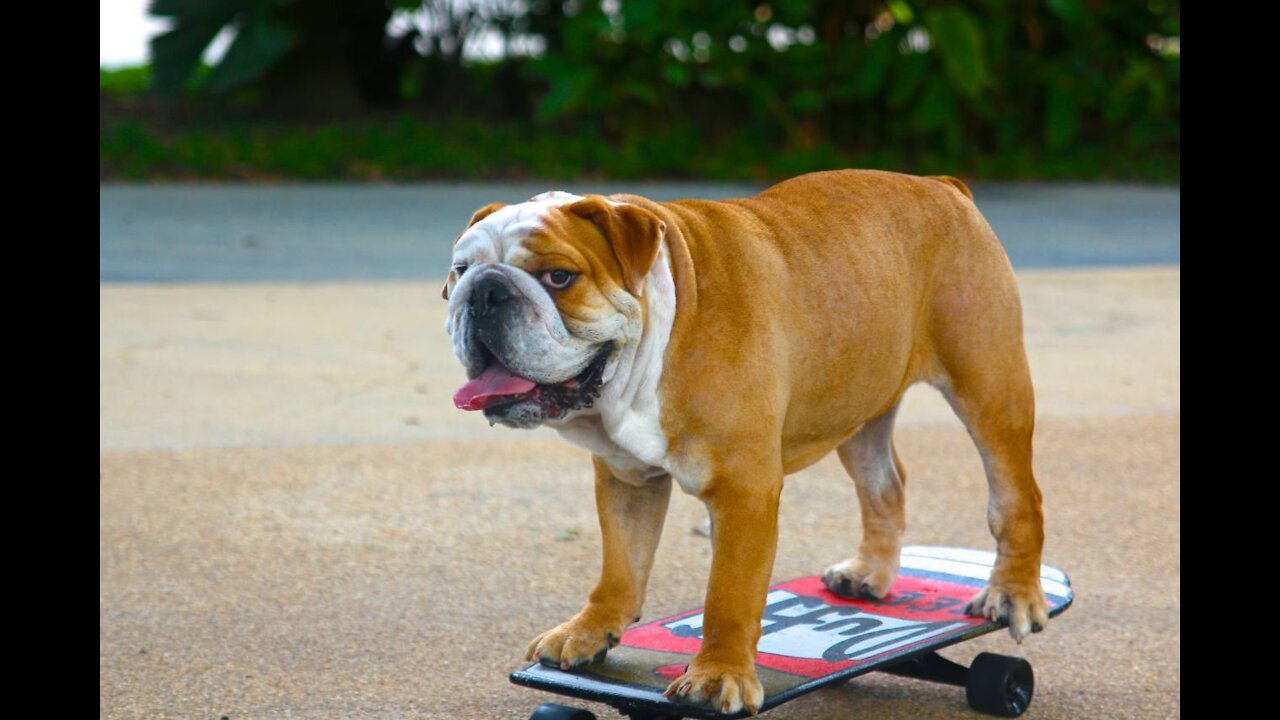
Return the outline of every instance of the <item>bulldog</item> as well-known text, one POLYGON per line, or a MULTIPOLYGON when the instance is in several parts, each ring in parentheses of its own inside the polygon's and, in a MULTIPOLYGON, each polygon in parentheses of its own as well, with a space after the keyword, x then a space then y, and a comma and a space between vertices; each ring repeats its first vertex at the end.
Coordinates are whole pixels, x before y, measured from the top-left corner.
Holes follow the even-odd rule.
POLYGON ((847 169, 789 179, 745 200, 656 202, 634 195, 582 196, 552 191, 515 205, 492 204, 477 211, 455 243, 444 294, 453 349, 470 378, 454 395, 455 405, 516 429, 547 425, 593 454, 595 494, 603 543, 602 575, 580 613, 531 641, 526 656, 572 671, 604 656, 640 614, 673 483, 705 504, 711 520, 713 551, 701 648, 666 695, 731 713, 758 710, 765 696, 753 665, 774 558, 783 478, 835 451, 856 486, 861 512, 862 539, 854 556, 825 568, 824 584, 838 596, 883 598, 895 582, 904 527, 904 470, 892 438, 896 410, 908 386, 928 382, 943 393, 979 448, 989 483, 988 518, 999 556, 989 580, 966 611, 1005 621, 1018 642, 1047 624, 1047 604, 1038 579, 1043 536, 1041 496, 1032 471, 1033 389, 1024 348, 1019 292, 1008 258, 962 181, 847 169))

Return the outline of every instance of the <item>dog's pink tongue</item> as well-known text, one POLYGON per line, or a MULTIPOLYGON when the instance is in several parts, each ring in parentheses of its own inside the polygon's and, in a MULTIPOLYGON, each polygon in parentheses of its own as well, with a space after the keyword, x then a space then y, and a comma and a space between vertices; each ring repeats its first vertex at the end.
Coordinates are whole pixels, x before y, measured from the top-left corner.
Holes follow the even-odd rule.
POLYGON ((482 374, 462 385, 456 392, 453 399, 457 408, 470 411, 482 410, 501 398, 528 393, 537 386, 533 381, 514 375, 499 362, 493 362, 482 374))

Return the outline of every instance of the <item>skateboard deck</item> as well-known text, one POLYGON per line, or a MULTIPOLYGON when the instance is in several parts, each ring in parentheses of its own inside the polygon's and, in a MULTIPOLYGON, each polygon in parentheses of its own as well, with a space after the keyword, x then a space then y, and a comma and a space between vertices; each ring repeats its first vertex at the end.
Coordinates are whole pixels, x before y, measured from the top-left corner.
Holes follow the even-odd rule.
MULTIPOLYGON (((772 585, 768 593, 755 665, 766 695, 761 712, 819 688, 877 670, 938 680, 936 671, 912 670, 911 664, 938 649, 1003 628, 1008 624, 965 615, 965 606, 984 585, 997 558, 993 552, 958 548, 914 546, 902 550, 900 573, 889 594, 882 600, 842 598, 830 592, 816 575, 772 585)), ((671 681, 681 674, 701 645, 702 607, 630 628, 603 660, 571 673, 537 663, 511 674, 512 683, 560 694, 609 704, 626 714, 698 718, 726 717, 710 708, 675 702, 661 695, 671 681)), ((1042 565, 1041 578, 1052 618, 1065 610, 1074 598, 1067 575, 1057 568, 1042 565)), ((963 678, 940 680, 963 684, 963 678)), ((935 656, 934 661, 955 665, 935 656)))

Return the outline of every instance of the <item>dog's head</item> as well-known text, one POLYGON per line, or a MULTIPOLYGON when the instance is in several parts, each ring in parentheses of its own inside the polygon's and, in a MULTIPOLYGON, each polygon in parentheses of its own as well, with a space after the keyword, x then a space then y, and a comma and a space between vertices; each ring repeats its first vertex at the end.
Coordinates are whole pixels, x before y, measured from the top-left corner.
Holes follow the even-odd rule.
POLYGON ((603 385, 613 379, 621 352, 641 337, 646 314, 642 308, 647 276, 657 256, 665 230, 664 222, 648 210, 596 196, 584 197, 552 191, 516 205, 491 204, 477 211, 455 244, 443 296, 449 303, 447 326, 455 353, 471 378, 453 396, 456 406, 465 410, 483 410, 488 420, 523 429, 561 421, 592 406, 603 385))

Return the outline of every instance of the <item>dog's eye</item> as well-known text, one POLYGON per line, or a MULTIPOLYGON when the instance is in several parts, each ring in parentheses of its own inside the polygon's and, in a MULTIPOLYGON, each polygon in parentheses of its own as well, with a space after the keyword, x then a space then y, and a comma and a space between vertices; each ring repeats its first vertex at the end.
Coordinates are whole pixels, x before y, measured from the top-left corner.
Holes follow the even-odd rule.
POLYGON ((553 270, 542 273, 540 277, 541 282, 549 287, 556 289, 563 289, 569 286, 576 277, 576 274, 565 270, 553 270))
POLYGON ((462 276, 468 268, 468 264, 457 264, 452 266, 452 269, 455 273, 458 278, 461 278, 462 276))

